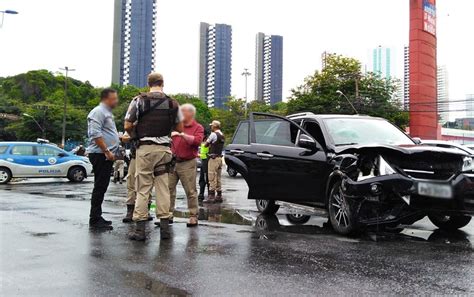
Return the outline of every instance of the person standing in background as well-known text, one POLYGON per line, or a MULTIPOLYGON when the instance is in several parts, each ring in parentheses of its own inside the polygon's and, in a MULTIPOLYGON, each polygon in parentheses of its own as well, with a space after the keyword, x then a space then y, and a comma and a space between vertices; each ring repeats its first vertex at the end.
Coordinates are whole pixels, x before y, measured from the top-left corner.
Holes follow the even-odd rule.
POLYGON ((193 227, 198 225, 198 201, 196 185, 197 159, 199 146, 203 139, 204 133, 203 127, 195 120, 196 108, 191 104, 185 104, 180 107, 183 118, 183 132, 172 132, 172 151, 175 157, 176 164, 174 170, 169 175, 170 207, 170 223, 173 222, 173 218, 176 198, 176 186, 180 180, 186 194, 189 213, 189 218, 188 227, 193 227))
POLYGON ((222 165, 222 155, 225 142, 224 134, 220 131, 221 123, 215 120, 210 124, 212 132, 206 142, 205 146, 209 147, 208 158, 209 158, 208 165, 208 174, 210 186, 208 196, 204 203, 219 203, 223 202, 222 193, 221 183, 222 165))
POLYGON ((199 201, 203 201, 205 196, 205 189, 207 188, 209 192, 208 168, 208 155, 209 149, 206 145, 206 142, 208 138, 208 133, 206 130, 204 133, 204 137, 203 141, 200 146, 199 151, 199 156, 201 160, 201 166, 199 180, 200 191, 199 192, 198 199, 199 201))
POLYGON ((98 229, 109 230, 113 229, 111 221, 105 220, 102 216, 102 205, 106 191, 110 182, 110 176, 115 156, 118 152, 120 142, 112 111, 118 104, 118 96, 116 90, 109 88, 105 88, 101 93, 100 97, 101 101, 99 105, 92 110, 87 117, 88 127, 88 136, 90 144, 87 150, 89 154, 89 159, 92 164, 94 173, 94 187, 92 192, 89 225, 91 229, 98 229))

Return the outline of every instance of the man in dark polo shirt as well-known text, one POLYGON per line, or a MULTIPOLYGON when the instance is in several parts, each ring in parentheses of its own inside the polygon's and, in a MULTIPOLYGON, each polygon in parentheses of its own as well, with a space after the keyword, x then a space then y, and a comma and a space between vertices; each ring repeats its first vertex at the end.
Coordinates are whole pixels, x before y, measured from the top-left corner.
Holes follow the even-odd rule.
POLYGON ((196 184, 197 161, 198 153, 198 149, 204 137, 204 128, 195 120, 196 108, 191 104, 184 104, 180 107, 183 118, 184 132, 172 132, 172 151, 176 159, 176 163, 175 170, 169 174, 170 206, 170 222, 172 222, 175 205, 176 195, 176 188, 178 181, 180 181, 186 193, 190 219, 189 217, 188 227, 193 227, 198 225, 197 214, 198 216, 198 198, 196 184))

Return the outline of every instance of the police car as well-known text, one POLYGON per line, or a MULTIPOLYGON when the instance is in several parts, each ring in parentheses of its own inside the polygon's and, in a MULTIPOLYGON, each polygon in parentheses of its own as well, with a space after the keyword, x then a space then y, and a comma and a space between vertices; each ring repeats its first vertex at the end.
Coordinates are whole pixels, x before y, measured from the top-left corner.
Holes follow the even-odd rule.
POLYGON ((92 171, 92 165, 86 157, 77 156, 48 143, 48 141, 39 139, 37 142, 0 142, 0 184, 6 184, 13 178, 56 177, 66 177, 72 182, 82 182, 92 171))

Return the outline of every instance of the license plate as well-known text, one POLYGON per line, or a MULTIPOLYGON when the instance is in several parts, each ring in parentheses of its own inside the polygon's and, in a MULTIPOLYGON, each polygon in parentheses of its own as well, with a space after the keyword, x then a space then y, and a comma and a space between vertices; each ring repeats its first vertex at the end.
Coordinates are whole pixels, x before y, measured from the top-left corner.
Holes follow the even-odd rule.
POLYGON ((445 184, 440 184, 424 182, 419 182, 418 185, 418 194, 424 196, 434 197, 439 198, 452 198, 452 189, 451 185, 445 184))

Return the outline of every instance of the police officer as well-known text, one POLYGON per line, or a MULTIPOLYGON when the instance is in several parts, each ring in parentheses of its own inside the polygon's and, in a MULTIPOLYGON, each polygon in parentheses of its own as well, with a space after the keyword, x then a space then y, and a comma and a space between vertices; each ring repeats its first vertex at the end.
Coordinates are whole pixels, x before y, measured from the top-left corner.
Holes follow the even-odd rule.
POLYGON ((206 142, 205 146, 209 147, 208 158, 209 156, 208 165, 208 175, 210 186, 208 195, 207 199, 202 202, 206 203, 219 203, 223 202, 222 193, 221 183, 222 163, 222 154, 224 146, 225 140, 224 134, 220 131, 221 123, 215 120, 210 124, 212 133, 211 133, 206 142))
POLYGON ((162 75, 158 73, 151 73, 148 77, 149 92, 140 94, 131 103, 125 118, 125 130, 130 134, 134 129, 138 139, 138 145, 136 153, 136 199, 133 216, 136 226, 134 232, 129 235, 130 240, 144 241, 146 237, 146 222, 148 218, 148 198, 154 185, 157 198, 156 216, 160 219, 160 239, 170 239, 169 220, 170 196, 168 184, 169 166, 172 161, 172 154, 170 148, 171 140, 170 136, 172 131, 183 131, 178 103, 163 92, 164 81, 162 75))

